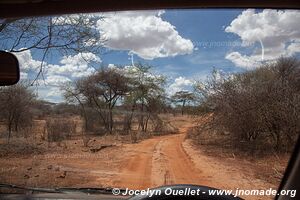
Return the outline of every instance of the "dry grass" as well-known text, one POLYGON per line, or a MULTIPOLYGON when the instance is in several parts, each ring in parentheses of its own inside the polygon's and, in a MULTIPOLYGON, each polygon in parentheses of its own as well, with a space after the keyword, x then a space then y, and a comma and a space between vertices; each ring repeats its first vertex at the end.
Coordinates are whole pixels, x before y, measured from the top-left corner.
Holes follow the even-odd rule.
MULTIPOLYGON (((5 136, 0 139, 0 176, 1 182, 6 183, 36 187, 63 187, 72 186, 77 187, 84 186, 86 187, 91 186, 103 187, 112 185, 111 176, 118 176, 115 170, 120 168, 120 161, 124 155, 124 151, 123 146, 132 143, 132 139, 130 134, 123 134, 121 130, 110 135, 99 135, 96 133, 88 133, 89 142, 85 146, 82 134, 82 129, 78 128, 82 125, 82 120, 75 116, 68 120, 77 122, 76 130, 71 137, 58 142, 52 142, 48 145, 47 137, 43 134, 47 124, 45 119, 35 120, 31 134, 27 137, 20 136, 16 137, 15 132, 8 145, 5 136), (108 147, 96 152, 90 151, 106 145, 108 147), (64 145, 58 143, 63 141, 64 145)), ((152 132, 144 133, 134 129, 133 132, 137 138, 136 143, 156 135, 152 132)), ((169 116, 163 116, 166 121, 169 116)))
POLYGON ((195 127, 190 129, 187 137, 192 140, 193 143, 205 153, 209 156, 216 158, 222 159, 224 162, 228 162, 229 166, 232 162, 236 162, 242 171, 245 170, 251 171, 255 174, 257 178, 261 179, 277 187, 280 183, 280 181, 283 175, 289 159, 291 153, 278 153, 269 146, 259 143, 259 141, 249 142, 236 141, 232 142, 232 137, 229 133, 225 133, 221 134, 213 131, 203 131, 199 133, 199 128, 195 127))

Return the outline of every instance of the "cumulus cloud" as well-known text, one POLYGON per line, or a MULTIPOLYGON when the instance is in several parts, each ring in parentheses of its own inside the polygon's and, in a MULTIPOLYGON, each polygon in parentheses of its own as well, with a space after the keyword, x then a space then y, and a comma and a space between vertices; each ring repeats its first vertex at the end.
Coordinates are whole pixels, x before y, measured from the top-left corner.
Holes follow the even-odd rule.
POLYGON ((63 100, 59 87, 64 84, 73 80, 74 79, 90 75, 96 71, 90 64, 96 63, 100 63, 101 59, 93 53, 80 53, 73 56, 63 56, 58 65, 48 64, 46 66, 45 77, 45 83, 47 86, 48 92, 42 94, 43 98, 47 100, 55 102, 63 100))
POLYGON ((233 33, 239 36, 243 43, 243 44, 256 43, 264 49, 253 51, 251 55, 242 55, 238 52, 233 52, 226 55, 226 59, 230 60, 240 67, 248 67, 251 65, 256 66, 261 62, 262 58, 266 61, 271 61, 281 56, 292 56, 300 52, 300 31, 299 26, 300 16, 300 12, 296 10, 272 10, 266 9, 261 12, 257 12, 253 9, 249 9, 244 11, 236 18, 232 21, 230 25, 225 28, 225 32, 233 33))
POLYGON ((61 93, 60 89, 57 87, 53 87, 49 89, 46 95, 46 98, 51 99, 51 98, 54 99, 58 97, 58 96, 61 97, 61 95, 57 95, 61 93))
POLYGON ((59 87, 53 87, 41 85, 38 90, 38 98, 44 100, 51 102, 58 103, 62 102, 64 99, 64 98, 61 92, 59 87))
POLYGON ((156 58, 188 54, 192 53, 194 47, 191 41, 180 36, 175 27, 168 22, 163 20, 160 16, 165 12, 161 11, 124 11, 126 12, 108 13, 104 14, 105 20, 98 20, 97 27, 100 32, 102 39, 106 40, 105 46, 112 49, 121 50, 128 50, 132 53, 136 54, 142 58, 150 60, 156 58))
MULTIPOLYGON (((59 64, 50 64, 45 61, 44 66, 43 77, 44 81, 39 91, 39 97, 48 100, 55 101, 62 100, 59 89, 60 86, 77 78, 90 75, 96 71, 91 65, 97 63, 101 62, 100 58, 94 54, 90 53, 80 53, 73 56, 65 56, 60 59, 59 64)), ((30 50, 26 50, 15 54, 20 64, 20 72, 21 79, 26 80, 33 79, 37 74, 39 70, 42 62, 33 58, 30 50)))
POLYGON ((171 84, 170 84, 168 89, 167 92, 170 95, 172 95, 179 91, 185 90, 189 90, 193 83, 194 82, 184 77, 180 77, 182 76, 175 78, 174 82, 171 84))
POLYGON ((46 80, 45 78, 45 82, 47 85, 54 86, 61 86, 61 85, 71 81, 71 79, 67 78, 69 77, 58 75, 49 75, 51 76, 47 76, 46 80))
POLYGON ((45 81, 44 80, 45 85, 42 85, 41 89, 39 93, 39 97, 48 101, 55 102, 59 102, 63 101, 63 96, 60 87, 65 84, 72 81, 71 79, 66 76, 60 75, 46 74, 45 81))
POLYGON ((41 61, 33 59, 32 55, 30 50, 26 50, 26 51, 15 53, 14 54, 17 58, 19 63, 20 71, 20 78, 21 80, 25 80, 29 78, 29 74, 33 72, 37 72, 39 69, 41 65, 41 61))
POLYGON ((24 72, 20 72, 20 79, 23 80, 27 79, 28 77, 28 73, 24 72))
POLYGON ((15 53, 14 54, 17 58, 19 62, 20 68, 22 71, 35 70, 39 68, 41 64, 41 61, 40 61, 33 59, 32 55, 30 50, 26 50, 21 52, 15 53))
POLYGON ((92 53, 79 53, 79 54, 72 56, 64 56, 60 61, 60 65, 48 65, 47 68, 47 74, 52 75, 61 75, 70 76, 74 78, 83 77, 83 76, 87 76, 95 72, 94 68, 90 66, 93 62, 99 63, 102 61, 99 57, 92 53))
POLYGON ((252 56, 242 55, 238 52, 232 52, 228 54, 224 57, 232 62, 237 66, 240 66, 249 69, 257 67, 260 65, 260 62, 256 61, 256 59, 252 56))
MULTIPOLYGON (((61 58, 59 64, 54 64, 44 63, 44 75, 49 76, 57 75, 60 76, 69 76, 75 78, 91 75, 96 70, 90 66, 94 63, 100 63, 101 59, 93 53, 79 53, 73 56, 65 56, 61 58)), ((29 73, 38 71, 41 65, 41 61, 37 60, 33 58, 30 50, 20 52, 15 54, 20 64, 20 69, 22 73, 22 77, 27 78, 29 73)))

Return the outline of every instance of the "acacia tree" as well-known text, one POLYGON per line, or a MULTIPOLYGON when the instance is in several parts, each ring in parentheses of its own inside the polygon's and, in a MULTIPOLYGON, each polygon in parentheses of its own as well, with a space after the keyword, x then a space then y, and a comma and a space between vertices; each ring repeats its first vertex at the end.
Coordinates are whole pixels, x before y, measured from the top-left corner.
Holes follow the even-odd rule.
POLYGON ((165 82, 165 77, 160 75, 156 75, 150 72, 151 67, 139 63, 129 69, 126 73, 130 79, 131 89, 125 97, 125 101, 124 102, 127 107, 130 107, 130 112, 125 116, 124 125, 124 130, 128 131, 131 127, 131 123, 133 116, 133 112, 138 112, 139 129, 145 132, 147 131, 148 123, 152 113, 156 111, 152 103, 156 99, 161 99, 165 96, 163 86, 165 82))
POLYGON ((70 103, 78 103, 80 107, 81 113, 84 119, 84 126, 85 130, 89 130, 89 126, 88 124, 89 122, 87 112, 87 106, 86 104, 87 100, 85 96, 83 94, 84 91, 83 90, 84 88, 82 84, 83 81, 81 80, 77 80, 72 83, 68 83, 64 85, 62 85, 60 89, 63 91, 63 94, 66 101, 70 103))
POLYGON ((212 99, 216 93, 220 92, 220 88, 224 83, 224 86, 226 81, 228 89, 230 85, 229 85, 227 80, 231 79, 231 83, 235 84, 234 80, 230 78, 234 77, 231 75, 233 74, 226 74, 216 69, 213 69, 211 73, 207 78, 205 81, 196 81, 193 86, 194 88, 194 92, 195 102, 198 106, 194 109, 197 109, 196 113, 200 114, 201 113, 213 112, 216 106, 215 101, 212 100, 212 99))
POLYGON ((85 105, 89 106, 96 110, 103 122, 106 129, 109 133, 112 133, 113 129, 114 122, 113 117, 113 110, 115 106, 118 101, 122 96, 126 95, 129 90, 129 79, 123 74, 118 71, 118 69, 102 68, 94 74, 79 80, 74 83, 73 87, 68 87, 62 88, 65 93, 65 97, 70 100, 71 99, 76 100, 80 104, 84 114, 86 121, 88 120, 86 116, 86 109, 85 105))
POLYGON ((162 105, 153 103, 155 100, 161 102, 164 96, 164 91, 162 87, 165 81, 164 77, 155 75, 150 73, 150 67, 139 65, 128 68, 114 67, 116 68, 103 68, 94 74, 76 81, 69 85, 62 87, 65 97, 68 101, 73 103, 76 102, 81 106, 82 112, 86 122, 86 127, 88 121, 86 113, 86 108, 91 108, 98 113, 106 129, 110 133, 112 133, 114 123, 113 114, 113 110, 118 101, 125 109, 125 113, 123 130, 128 132, 131 128, 131 122, 135 112, 139 117, 139 128, 143 131, 147 131, 147 124, 151 114, 152 114, 158 110, 155 105, 162 105))
POLYGON ((129 80, 126 76, 119 72, 115 69, 111 69, 107 68, 108 69, 101 69, 98 73, 91 77, 91 89, 94 91, 91 96, 92 103, 97 107, 99 111, 107 115, 102 114, 101 116, 107 127, 110 133, 112 133, 114 121, 113 118, 113 109, 118 101, 122 96, 126 95, 129 90, 128 84, 129 80), (102 101, 104 104, 104 110, 101 104, 102 101))
POLYGON ((24 84, 20 83, 12 86, 0 87, 0 107, 1 111, 0 116, 5 122, 8 130, 7 141, 9 142, 13 128, 17 133, 20 125, 27 126, 29 125, 31 121, 30 108, 35 100, 35 96, 31 90, 24 84))
POLYGON ((194 100, 195 98, 194 94, 188 91, 179 91, 177 92, 173 95, 172 95, 171 99, 176 103, 181 103, 181 113, 183 116, 184 112, 184 109, 187 103, 194 100))

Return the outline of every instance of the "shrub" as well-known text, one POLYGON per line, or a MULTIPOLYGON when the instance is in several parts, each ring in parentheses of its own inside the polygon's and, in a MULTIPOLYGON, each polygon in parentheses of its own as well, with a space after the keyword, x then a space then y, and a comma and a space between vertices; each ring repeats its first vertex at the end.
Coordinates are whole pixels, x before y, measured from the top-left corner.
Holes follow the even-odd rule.
POLYGON ((72 133, 75 133, 76 125, 73 121, 64 119, 62 118, 49 118, 51 119, 47 119, 46 123, 47 133, 48 142, 58 142, 60 145, 60 142, 66 139, 70 138, 72 133))
POLYGON ((209 110, 213 112, 213 117, 209 125, 216 130, 227 131, 231 133, 234 141, 254 141, 258 138, 265 140, 265 143, 271 142, 276 150, 289 149, 295 141, 300 131, 300 64, 296 59, 288 58, 282 58, 272 64, 266 64, 254 70, 232 75, 213 76, 204 84, 196 86, 203 99, 201 107, 202 110, 209 110))

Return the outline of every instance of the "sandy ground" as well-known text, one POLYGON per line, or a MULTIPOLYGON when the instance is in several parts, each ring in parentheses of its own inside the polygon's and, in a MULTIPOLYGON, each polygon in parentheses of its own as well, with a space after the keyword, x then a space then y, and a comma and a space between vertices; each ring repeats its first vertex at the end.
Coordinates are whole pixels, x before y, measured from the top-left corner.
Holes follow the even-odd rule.
MULTIPOLYGON (((217 188, 226 189, 267 189, 272 188, 276 189, 276 186, 265 181, 257 178, 254 170, 247 167, 247 162, 239 162, 229 159, 221 159, 207 155, 200 149, 193 146, 191 141, 185 139, 188 129, 193 126, 193 119, 187 119, 179 118, 172 122, 175 123, 179 129, 179 133, 170 135, 152 137, 151 138, 135 144, 118 144, 102 150, 96 153, 92 153, 80 146, 71 148, 67 154, 64 150, 36 155, 26 156, 17 156, 9 158, 5 157, 0 157, 0 182, 39 187, 115 187, 137 189, 144 189, 163 185, 178 184, 191 184, 204 185, 217 188)), ((258 197, 252 196, 242 196, 246 199, 273 199, 269 196, 258 197)))
MULTIPOLYGON (((135 189, 142 189, 164 185, 177 184, 192 184, 208 186, 217 188, 234 190, 238 188, 241 189, 263 189, 276 188, 276 186, 262 180, 256 178, 252 171, 242 167, 245 170, 241 171, 241 163, 237 163, 219 160, 208 156, 192 145, 191 141, 185 139, 186 133, 191 124, 187 123, 179 129, 179 134, 164 136, 150 139, 134 145, 126 145, 126 150, 129 154, 128 159, 124 160, 121 169, 120 177, 114 182, 114 186, 122 187, 126 186, 135 189)), ((241 196, 246 199, 272 199, 272 197, 262 196, 241 196)))

